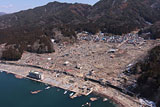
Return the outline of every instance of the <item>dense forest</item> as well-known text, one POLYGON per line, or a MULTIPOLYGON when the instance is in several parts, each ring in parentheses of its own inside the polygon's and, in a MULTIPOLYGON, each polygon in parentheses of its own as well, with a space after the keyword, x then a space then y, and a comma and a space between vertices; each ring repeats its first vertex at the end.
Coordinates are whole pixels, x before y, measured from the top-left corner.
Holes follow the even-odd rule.
POLYGON ((160 21, 157 21, 157 22, 152 25, 151 25, 140 30, 139 35, 140 35, 145 38, 155 39, 159 38, 158 39, 160 38, 160 21))
POLYGON ((159 79, 160 75, 160 46, 157 46, 155 47, 151 50, 149 51, 147 56, 146 56, 144 60, 140 61, 136 64, 134 68, 132 68, 134 72, 134 74, 138 74, 139 75, 137 80, 137 84, 138 84, 136 88, 133 90, 138 94, 140 94, 140 96, 148 99, 152 101, 154 101, 158 104, 156 105, 160 105, 160 77, 159 79))
POLYGON ((10 27, 25 27, 23 26, 32 27, 39 27, 43 26, 44 27, 48 26, 50 29, 52 26, 52 29, 58 26, 60 26, 67 25, 69 29, 78 30, 85 30, 89 32, 94 33, 100 30, 104 32, 118 34, 127 33, 132 31, 138 28, 141 28, 145 26, 149 23, 154 23, 160 19, 160 1, 158 0, 126 0, 128 1, 122 0, 101 0, 91 7, 91 5, 74 3, 76 4, 66 3, 52 2, 47 4, 47 5, 15 13, 6 15, 0 17, 0 29, 4 29, 10 27))

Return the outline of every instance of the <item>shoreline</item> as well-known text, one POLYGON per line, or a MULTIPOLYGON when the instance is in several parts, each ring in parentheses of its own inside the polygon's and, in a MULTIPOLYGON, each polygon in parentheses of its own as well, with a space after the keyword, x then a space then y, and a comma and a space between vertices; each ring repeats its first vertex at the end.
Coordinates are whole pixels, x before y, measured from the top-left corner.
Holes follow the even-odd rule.
MULTIPOLYGON (((15 73, 11 71, 4 71, 0 70, 0 71, 4 72, 8 74, 11 74, 15 76, 15 78, 20 79, 27 79, 41 83, 42 83, 49 86, 57 88, 64 90, 65 90, 65 89, 58 87, 52 85, 44 82, 40 80, 38 80, 28 77, 18 74, 15 73)), ((97 96, 98 96, 102 98, 106 98, 107 96, 107 99, 112 100, 112 102, 114 105, 118 105, 118 107, 125 107, 123 104, 116 100, 114 98, 104 94, 94 91, 91 93, 89 93, 97 96)), ((67 91, 71 91, 72 92, 71 90, 67 90, 67 91)))
POLYGON ((93 94, 99 96, 103 98, 109 98, 107 99, 114 101, 111 103, 115 103, 113 104, 118 105, 118 107, 125 107, 125 105, 123 105, 123 104, 112 97, 109 96, 95 91, 93 91, 93 94))
POLYGON ((91 94, 88 96, 81 96, 74 99, 71 99, 70 96, 73 92, 67 91, 65 94, 64 92, 66 91, 60 88, 49 86, 43 83, 41 83, 24 78, 23 79, 19 79, 15 78, 14 74, 3 72, 0 71, 0 74, 2 86, 1 96, 2 95, 0 98, 2 102, 3 107, 9 107, 13 105, 18 107, 18 105, 22 105, 26 107, 27 107, 28 103, 30 106, 35 105, 42 107, 44 106, 55 107, 53 106, 60 107, 66 107, 64 106, 71 107, 80 107, 89 104, 92 106, 99 107, 111 106, 115 107, 112 101, 107 101, 103 102, 103 98, 101 98, 93 94, 91 94), (6 90, 6 85, 10 89, 14 88, 16 90, 10 90, 6 90), (91 101, 91 98, 99 98, 95 101, 91 101), (8 92, 9 91, 10 94, 9 95, 11 95, 8 100, 7 94, 8 92), (39 92, 37 91, 42 91, 36 94, 32 94, 32 92, 39 92), (20 103, 15 103, 15 101, 20 101, 20 103), (4 102, 9 102, 13 104, 8 104, 4 102), (44 100, 40 97, 44 97, 45 98, 44 100), (14 99, 15 97, 13 96, 16 96, 16 99, 14 99), (28 99, 32 99, 28 101, 27 101, 28 99), (13 99, 11 102, 10 99, 13 99), (49 87, 51 88, 46 88, 49 87), (5 96, 5 100, 4 98, 5 96), (38 102, 40 103, 37 103, 38 102), (65 103, 62 103, 63 102, 65 103))
MULTIPOLYGON (((4 72, 8 74, 12 74, 16 77, 14 78, 20 79, 24 78, 27 79, 41 83, 51 86, 65 90, 66 90, 66 89, 56 86, 55 86, 52 84, 47 83, 41 80, 37 80, 29 77, 27 77, 24 75, 15 73, 15 72, 3 70, 0 70, 0 71, 4 72), (21 77, 22 78, 17 78, 17 77, 21 77)), ((98 96, 99 96, 103 98, 106 98, 104 97, 109 98, 107 99, 114 101, 112 103, 116 105, 118 105, 118 107, 127 107, 127 105, 122 103, 122 102, 117 99, 115 98, 117 97, 113 97, 103 93, 99 93, 101 92, 94 90, 90 93, 98 96)), ((67 90, 73 92, 75 91, 69 90, 67 90)), ((86 95, 85 95, 83 96, 88 96, 86 95)), ((132 106, 130 107, 135 107, 133 106, 132 106)))
MULTIPOLYGON (((6 71, 0 70, 0 71, 4 72, 8 74, 11 74, 15 76, 15 78, 20 79, 27 79, 37 82, 42 83, 46 85, 51 86, 57 88, 59 88, 65 90, 67 89, 65 89, 55 86, 51 85, 53 84, 46 83, 40 80, 34 79, 23 75, 17 74, 11 71, 10 73, 10 71, 6 71), (22 78, 19 78, 20 77, 22 78)), ((67 90, 67 91, 71 91, 69 90, 67 90)), ((72 90, 71 92, 73 92, 72 90)))

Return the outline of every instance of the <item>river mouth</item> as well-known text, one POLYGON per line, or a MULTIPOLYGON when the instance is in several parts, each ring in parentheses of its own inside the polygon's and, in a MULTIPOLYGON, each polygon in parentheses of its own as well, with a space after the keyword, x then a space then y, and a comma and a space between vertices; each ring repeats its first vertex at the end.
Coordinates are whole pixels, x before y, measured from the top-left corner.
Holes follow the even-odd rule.
POLYGON ((35 81, 24 78, 16 78, 15 75, 11 74, 7 74, 6 72, 0 72, 0 106, 3 107, 45 107, 43 106, 52 107, 80 107, 83 105, 85 106, 83 107, 87 107, 89 106, 84 104, 88 103, 86 102, 90 103, 91 107, 116 107, 114 103, 110 100, 106 101, 103 101, 104 99, 100 97, 96 96, 92 94, 88 96, 83 96, 72 99, 69 97, 72 92, 67 91, 67 93, 65 93, 65 90, 61 89, 55 87, 47 88, 48 86, 42 83, 36 82, 35 81), (32 94, 31 91, 41 90, 40 92, 36 94, 32 94), (92 98, 95 97, 99 99, 95 101, 90 101, 90 98, 92 98))

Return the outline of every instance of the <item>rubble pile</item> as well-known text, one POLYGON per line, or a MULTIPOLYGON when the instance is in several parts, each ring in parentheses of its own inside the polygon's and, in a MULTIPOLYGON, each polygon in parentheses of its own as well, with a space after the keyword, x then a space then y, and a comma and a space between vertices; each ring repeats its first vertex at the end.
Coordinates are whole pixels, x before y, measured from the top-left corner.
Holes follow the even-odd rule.
POLYGON ((92 41, 97 42, 101 41, 99 42, 105 41, 103 42, 114 43, 121 43, 127 40, 127 43, 130 44, 139 44, 144 42, 144 38, 140 37, 139 36, 137 33, 131 33, 120 36, 121 35, 112 35, 101 33, 100 33, 93 35, 87 32, 83 32, 78 34, 78 39, 81 40, 92 41))

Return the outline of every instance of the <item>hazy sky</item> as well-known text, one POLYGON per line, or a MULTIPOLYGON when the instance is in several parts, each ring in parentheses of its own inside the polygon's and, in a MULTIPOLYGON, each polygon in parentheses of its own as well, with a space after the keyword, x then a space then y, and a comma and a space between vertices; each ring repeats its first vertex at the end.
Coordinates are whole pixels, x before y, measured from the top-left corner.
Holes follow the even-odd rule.
MULTIPOLYGON (((22 10, 24 10, 35 7, 44 5, 48 3, 48 2, 52 2, 56 0, 0 0, 0 12, 12 13, 15 12, 22 10)), ((76 3, 74 2, 83 3, 90 4, 92 5, 98 1, 100 0, 57 0, 55 1, 63 2, 76 3)))

